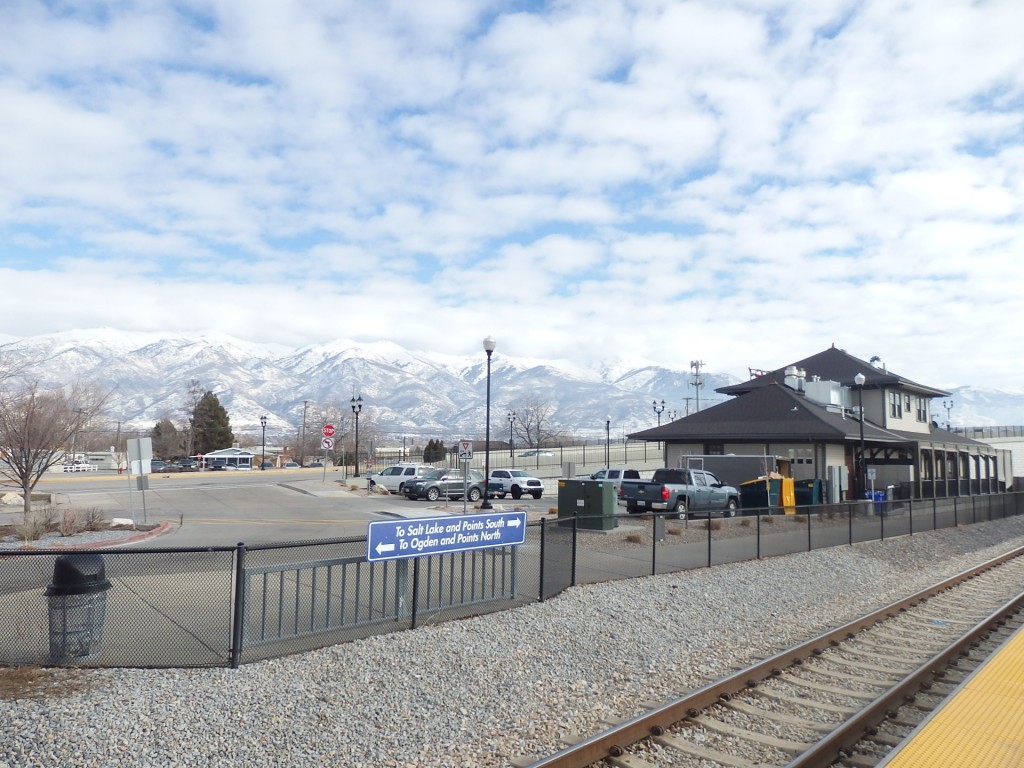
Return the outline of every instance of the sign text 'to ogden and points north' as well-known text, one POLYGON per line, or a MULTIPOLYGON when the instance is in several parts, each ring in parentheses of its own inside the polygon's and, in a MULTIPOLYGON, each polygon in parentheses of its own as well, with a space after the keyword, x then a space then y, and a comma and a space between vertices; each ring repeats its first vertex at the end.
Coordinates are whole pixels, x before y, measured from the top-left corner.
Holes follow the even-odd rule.
POLYGON ((368 560, 378 560, 404 558, 447 552, 521 544, 525 541, 526 512, 507 512, 494 514, 476 514, 469 516, 410 519, 395 521, 377 521, 369 524, 368 548, 368 560))

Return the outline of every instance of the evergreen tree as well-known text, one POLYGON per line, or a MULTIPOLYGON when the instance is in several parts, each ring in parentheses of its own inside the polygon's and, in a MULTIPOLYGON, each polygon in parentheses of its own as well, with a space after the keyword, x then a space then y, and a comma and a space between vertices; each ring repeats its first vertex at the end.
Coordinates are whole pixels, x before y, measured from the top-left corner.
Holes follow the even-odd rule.
POLYGON ((444 459, 446 450, 444 446, 443 441, 430 439, 423 451, 423 462, 430 463, 440 461, 444 459))
POLYGON ((228 415, 216 396, 208 390, 198 402, 192 414, 191 421, 192 430, 194 434, 194 451, 198 454, 204 454, 217 450, 231 447, 234 441, 234 437, 230 427, 228 415))
POLYGON ((163 418, 152 429, 150 435, 152 440, 154 457, 166 459, 177 457, 180 452, 181 441, 177 429, 169 419, 163 418))

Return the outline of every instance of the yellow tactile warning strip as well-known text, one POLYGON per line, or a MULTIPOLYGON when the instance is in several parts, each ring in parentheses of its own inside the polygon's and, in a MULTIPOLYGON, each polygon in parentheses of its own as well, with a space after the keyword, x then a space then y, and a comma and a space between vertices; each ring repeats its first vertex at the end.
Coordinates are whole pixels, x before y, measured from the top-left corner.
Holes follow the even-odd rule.
POLYGON ((1018 630, 999 652, 966 680, 951 699, 917 728, 908 741, 879 766, 890 768, 1019 768, 1024 766, 1024 631, 1018 630))

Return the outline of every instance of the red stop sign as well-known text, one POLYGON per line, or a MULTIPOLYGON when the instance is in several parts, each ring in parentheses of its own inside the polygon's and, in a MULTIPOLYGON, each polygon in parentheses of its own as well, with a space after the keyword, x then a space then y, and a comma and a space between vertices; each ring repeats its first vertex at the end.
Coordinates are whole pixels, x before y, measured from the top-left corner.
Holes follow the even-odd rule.
POLYGON ((333 437, 335 433, 335 428, 333 424, 325 424, 322 429, 322 435, 325 437, 333 437))

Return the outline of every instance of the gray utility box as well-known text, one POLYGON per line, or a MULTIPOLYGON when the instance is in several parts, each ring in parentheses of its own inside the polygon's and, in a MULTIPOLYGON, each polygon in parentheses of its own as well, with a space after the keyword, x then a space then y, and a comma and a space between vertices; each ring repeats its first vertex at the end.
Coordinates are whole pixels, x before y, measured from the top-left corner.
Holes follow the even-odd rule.
POLYGON ((44 593, 48 599, 50 654, 51 662, 59 664, 75 659, 88 657, 99 653, 102 642, 107 593, 111 586, 105 575, 103 557, 94 553, 74 553, 58 556, 54 563, 53 581, 44 593))
POLYGON ((578 517, 577 526, 582 529, 601 530, 610 530, 618 527, 616 490, 613 483, 600 481, 559 479, 558 484, 558 518, 578 517))

